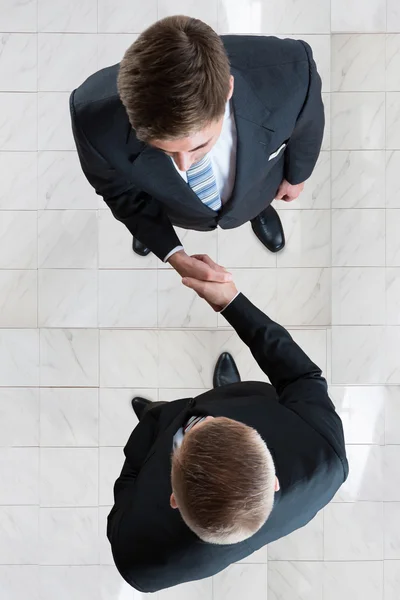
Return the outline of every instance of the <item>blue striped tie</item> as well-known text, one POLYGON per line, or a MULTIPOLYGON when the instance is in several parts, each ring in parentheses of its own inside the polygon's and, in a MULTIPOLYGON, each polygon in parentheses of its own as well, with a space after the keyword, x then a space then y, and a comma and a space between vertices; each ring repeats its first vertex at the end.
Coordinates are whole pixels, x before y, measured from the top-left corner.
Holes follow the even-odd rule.
POLYGON ((217 211, 221 208, 222 204, 216 180, 213 171, 211 161, 209 155, 206 154, 202 160, 192 165, 187 172, 187 177, 188 183, 191 188, 197 195, 204 204, 213 210, 217 211))

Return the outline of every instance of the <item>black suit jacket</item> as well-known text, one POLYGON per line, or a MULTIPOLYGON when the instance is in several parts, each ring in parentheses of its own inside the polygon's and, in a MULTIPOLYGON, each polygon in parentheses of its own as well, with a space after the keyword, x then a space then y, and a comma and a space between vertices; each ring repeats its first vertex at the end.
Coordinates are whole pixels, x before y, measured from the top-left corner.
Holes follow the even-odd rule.
POLYGON ((133 432, 125 448, 126 462, 114 490, 115 504, 108 518, 108 534, 117 568, 126 581, 140 591, 152 592, 185 582, 211 576, 269 543, 305 525, 329 502, 349 474, 341 421, 327 393, 327 385, 319 369, 293 340, 285 329, 268 318, 241 294, 222 313, 249 347, 253 355, 272 383, 244 382, 212 390, 193 399, 183 399, 157 406, 148 412, 133 432), (265 441, 273 456, 281 488, 276 494, 273 511, 263 527, 247 541, 231 545, 213 545, 204 543, 185 525, 178 511, 169 507, 171 488, 170 477, 173 436, 181 425, 193 414, 224 416, 240 421, 256 429, 265 441))
POLYGON ((171 224, 185 228, 208 231, 218 226, 225 229, 237 227, 256 216, 272 201, 283 177, 293 184, 303 182, 311 175, 319 154, 324 128, 324 114, 321 96, 321 83, 312 55, 311 49, 305 42, 257 36, 221 36, 230 60, 235 83, 232 102, 238 137, 236 177, 232 196, 218 213, 204 205, 179 174, 167 155, 139 141, 130 125, 117 91, 118 64, 95 73, 73 92, 70 99, 73 132, 82 168, 88 180, 107 203, 116 218, 127 226, 130 232, 162 259, 180 242, 171 224), (274 160, 267 160, 284 142, 288 145, 274 160))

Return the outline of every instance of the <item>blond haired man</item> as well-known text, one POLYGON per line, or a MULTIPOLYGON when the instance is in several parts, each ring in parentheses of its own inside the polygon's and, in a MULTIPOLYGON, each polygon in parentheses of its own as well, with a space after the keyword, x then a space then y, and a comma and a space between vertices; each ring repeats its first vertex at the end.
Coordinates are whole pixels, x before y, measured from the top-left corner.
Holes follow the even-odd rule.
MULTIPOLYGON (((269 543, 307 524, 332 498, 347 477, 348 471, 342 424, 328 395, 326 382, 319 369, 293 340, 285 329, 267 317, 230 283, 206 282, 184 277, 183 283, 198 293, 232 325, 272 383, 242 382, 232 357, 225 353, 218 360, 214 374, 214 389, 195 398, 182 399, 167 403, 152 403, 141 398, 134 398, 133 406, 140 419, 125 448, 126 462, 114 488, 115 504, 108 518, 108 534, 117 568, 128 583, 142 592, 152 592, 185 582, 211 576, 269 543)), ((194 257, 219 274, 225 271, 206 256, 194 257)))

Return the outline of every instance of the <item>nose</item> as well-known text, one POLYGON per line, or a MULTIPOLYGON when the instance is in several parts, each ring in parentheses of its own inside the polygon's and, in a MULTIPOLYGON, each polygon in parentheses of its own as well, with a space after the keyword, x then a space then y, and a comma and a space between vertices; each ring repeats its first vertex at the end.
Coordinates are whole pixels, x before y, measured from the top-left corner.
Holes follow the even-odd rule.
POLYGON ((181 153, 174 156, 174 160, 178 167, 180 171, 186 171, 190 168, 194 161, 192 156, 190 154, 186 153, 181 153))

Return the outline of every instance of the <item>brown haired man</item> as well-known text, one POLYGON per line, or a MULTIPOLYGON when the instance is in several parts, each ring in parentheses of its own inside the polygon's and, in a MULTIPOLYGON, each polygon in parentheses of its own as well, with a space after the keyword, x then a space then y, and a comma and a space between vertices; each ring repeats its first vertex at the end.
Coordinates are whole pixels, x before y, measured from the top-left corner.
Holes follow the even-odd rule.
POLYGON ((127 51, 121 63, 97 72, 73 92, 70 101, 73 130, 80 161, 86 177, 106 202, 116 219, 125 224, 134 237, 133 250, 143 256, 152 251, 163 261, 167 261, 182 275, 204 280, 227 281, 231 275, 217 272, 186 254, 172 225, 202 231, 236 228, 249 220, 257 237, 272 252, 280 251, 285 242, 281 222, 271 203, 274 198, 290 201, 298 197, 315 166, 320 150, 324 126, 324 112, 321 97, 321 82, 309 47, 305 42, 261 36, 219 36, 205 23, 188 17, 174 16, 157 22, 141 34, 127 51))
MULTIPOLYGON (((183 278, 183 283, 194 290, 225 317, 248 347, 272 384, 257 382, 242 382, 232 357, 225 353, 219 358, 214 374, 214 389, 197 397, 164 403, 153 403, 139 397, 131 401, 140 420, 125 448, 126 462, 114 488, 115 504, 109 516, 107 531, 116 565, 125 580, 141 592, 152 592, 185 582, 211 576, 269 543, 307 524, 332 498, 348 475, 342 424, 328 395, 326 382, 319 369, 296 344, 286 330, 259 311, 246 297, 238 293, 233 282, 222 283, 183 278)), ((197 256, 198 260, 217 273, 226 272, 206 256, 197 256)))

